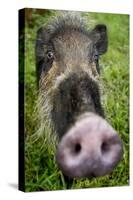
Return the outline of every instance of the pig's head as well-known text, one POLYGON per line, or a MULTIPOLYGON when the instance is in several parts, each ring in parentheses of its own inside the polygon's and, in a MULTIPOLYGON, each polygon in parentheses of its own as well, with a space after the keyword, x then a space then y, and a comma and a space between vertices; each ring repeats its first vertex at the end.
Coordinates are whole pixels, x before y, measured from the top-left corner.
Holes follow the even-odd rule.
POLYGON ((84 24, 79 17, 67 15, 56 20, 52 25, 47 28, 43 28, 39 29, 37 37, 36 53, 37 69, 38 78, 40 81, 39 85, 40 91, 39 103, 41 124, 45 124, 46 118, 54 128, 55 131, 58 135, 60 140, 57 149, 57 154, 56 156, 58 165, 64 174, 70 177, 81 177, 102 176, 111 172, 121 159, 122 157, 122 144, 120 139, 115 130, 108 123, 104 118, 104 114, 100 99, 99 84, 99 76, 100 72, 99 65, 99 56, 107 51, 107 29, 105 25, 98 25, 92 30, 87 30, 84 24))

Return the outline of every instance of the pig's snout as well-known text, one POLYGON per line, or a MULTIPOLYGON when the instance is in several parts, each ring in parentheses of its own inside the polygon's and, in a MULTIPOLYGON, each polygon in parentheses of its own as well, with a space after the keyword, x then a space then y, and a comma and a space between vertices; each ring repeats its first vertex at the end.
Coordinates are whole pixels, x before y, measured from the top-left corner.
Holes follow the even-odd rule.
POLYGON ((102 176, 107 174, 111 172, 121 159, 123 152, 122 143, 119 137, 115 131, 107 122, 107 121, 93 113, 88 113, 83 117, 75 123, 75 124, 63 137, 60 142, 58 146, 57 153, 57 162, 59 166, 63 173, 69 177, 83 177, 102 176))

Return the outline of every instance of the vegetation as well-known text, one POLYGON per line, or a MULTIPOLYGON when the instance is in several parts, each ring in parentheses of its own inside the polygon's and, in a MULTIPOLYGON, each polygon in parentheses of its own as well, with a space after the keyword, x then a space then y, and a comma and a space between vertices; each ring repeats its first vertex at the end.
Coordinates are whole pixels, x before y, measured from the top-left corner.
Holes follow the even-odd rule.
MULTIPOLYGON (((108 28, 109 40, 109 45, 108 52, 100 58, 100 62, 102 70, 101 73, 101 77, 104 87, 104 106, 108 120, 118 132, 123 142, 124 148, 124 154, 123 159, 113 172, 111 174, 104 177, 90 179, 75 179, 71 189, 113 186, 119 186, 128 185, 129 179, 129 15, 93 13, 82 13, 88 20, 91 27, 99 23, 106 24, 108 28)), ((36 121, 34 119, 35 112, 34 111, 37 95, 36 84, 35 61, 34 48, 35 50, 36 31, 41 25, 47 22, 52 15, 57 15, 56 11, 51 11, 45 10, 39 14, 34 8, 26 21, 25 36, 25 133, 26 137, 25 142, 25 191, 56 190, 66 189, 66 185, 63 176, 56 163, 55 158, 55 152, 51 143, 41 141, 47 141, 47 138, 44 140, 36 140, 33 136, 36 130, 36 121)), ((43 137, 48 137, 47 134, 43 137)))

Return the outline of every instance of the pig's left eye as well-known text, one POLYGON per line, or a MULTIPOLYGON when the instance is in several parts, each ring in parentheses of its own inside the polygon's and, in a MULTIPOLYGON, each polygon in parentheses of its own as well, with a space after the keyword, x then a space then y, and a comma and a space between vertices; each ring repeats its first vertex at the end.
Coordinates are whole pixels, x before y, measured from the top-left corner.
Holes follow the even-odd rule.
POLYGON ((97 53, 95 53, 94 56, 94 61, 97 62, 98 62, 99 58, 99 54, 97 53))

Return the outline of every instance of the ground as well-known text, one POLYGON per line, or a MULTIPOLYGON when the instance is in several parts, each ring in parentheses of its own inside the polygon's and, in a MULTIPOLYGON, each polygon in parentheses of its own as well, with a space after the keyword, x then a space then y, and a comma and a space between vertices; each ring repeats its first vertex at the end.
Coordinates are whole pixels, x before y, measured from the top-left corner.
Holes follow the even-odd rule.
MULTIPOLYGON (((71 188, 73 189, 82 188, 102 187, 111 186, 121 186, 129 184, 129 15, 93 13, 82 13, 88 21, 88 26, 93 26, 99 23, 106 24, 108 28, 109 44, 108 52, 100 58, 100 64, 102 69, 101 74, 101 78, 104 88, 104 106, 108 120, 117 131, 121 137, 124 147, 124 155, 121 162, 111 174, 101 178, 85 179, 75 179, 71 188)), ((46 10, 43 12, 37 12, 34 8, 26 21, 25 36, 25 137, 25 191, 56 190, 66 189, 66 185, 63 176, 56 163, 55 158, 55 149, 50 142, 49 145, 47 137, 42 143, 42 140, 36 140, 33 136, 36 130, 36 120, 33 119, 35 114, 34 109, 37 96, 36 84, 35 61, 35 54, 34 56, 35 47, 36 31, 42 24, 46 23, 52 15, 57 15, 56 11, 50 11, 46 10)), ((20 53, 20 61, 22 59, 20 53)))

